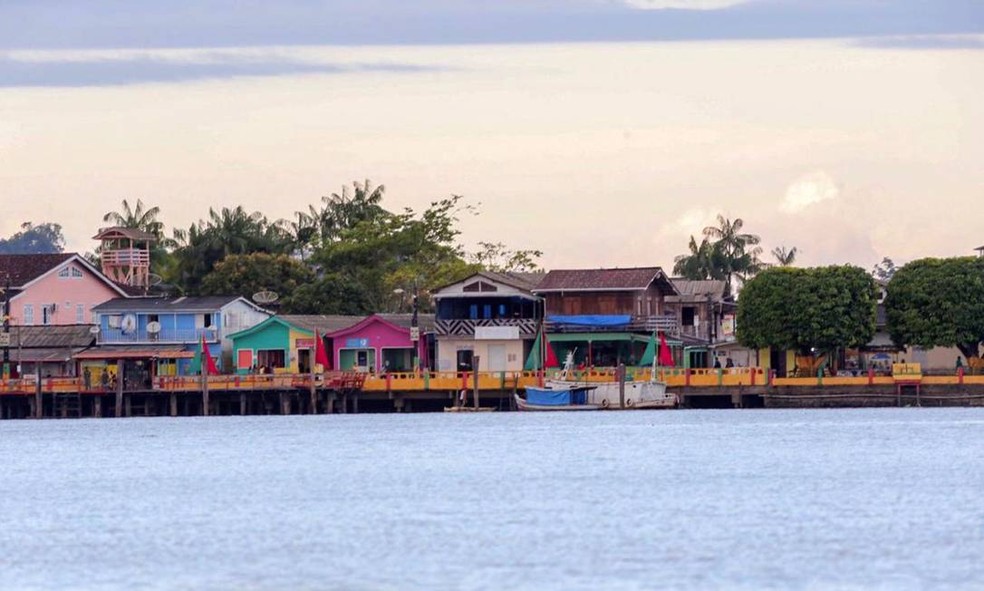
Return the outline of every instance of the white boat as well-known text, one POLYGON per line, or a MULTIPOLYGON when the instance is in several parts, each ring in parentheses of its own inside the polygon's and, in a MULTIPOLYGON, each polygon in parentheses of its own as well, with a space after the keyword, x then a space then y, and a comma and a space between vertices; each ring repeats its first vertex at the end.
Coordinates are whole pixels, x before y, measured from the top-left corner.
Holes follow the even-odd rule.
MULTIPOLYGON (((577 379, 574 369, 573 359, 574 351, 567 353, 563 369, 554 378, 548 379, 545 383, 547 387, 557 389, 588 386, 592 388, 588 394, 587 403, 603 409, 621 409, 619 382, 589 382, 577 379)), ((624 384, 624 409, 646 409, 675 408, 678 403, 677 395, 667 392, 666 384, 656 378, 657 370, 655 362, 650 380, 626 380, 624 384)))

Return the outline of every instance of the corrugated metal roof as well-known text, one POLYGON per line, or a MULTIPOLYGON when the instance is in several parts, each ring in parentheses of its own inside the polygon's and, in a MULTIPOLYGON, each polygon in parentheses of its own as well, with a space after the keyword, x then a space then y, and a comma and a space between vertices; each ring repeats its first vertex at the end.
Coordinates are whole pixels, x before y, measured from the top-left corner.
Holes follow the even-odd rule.
POLYGON ((195 357, 195 351, 185 349, 183 345, 168 344, 163 345, 142 344, 144 345, 118 345, 94 347, 76 354, 75 359, 102 359, 163 358, 167 359, 176 358, 191 358, 195 357))
POLYGON ((240 296, 197 296, 183 297, 150 297, 128 298, 115 298, 94 307, 93 311, 99 313, 145 312, 149 313, 206 312, 213 312, 240 298, 240 296))
POLYGON ((661 267, 639 267, 633 268, 559 270, 553 270, 547 273, 540 283, 533 289, 534 293, 595 290, 628 291, 645 290, 655 281, 660 281, 672 291, 674 286, 666 279, 661 267))
MULTIPOLYGON (((391 323, 401 327, 408 328, 412 326, 412 314, 376 314, 376 316, 391 323)), ((423 333, 433 331, 435 324, 435 315, 418 313, 418 320, 417 324, 423 333)))
POLYGON ((668 296, 666 301, 671 302, 675 301, 680 302, 702 301, 706 300, 706 296, 710 295, 715 301, 720 301, 724 297, 726 282, 722 280, 691 280, 680 278, 671 278, 671 282, 679 293, 679 296, 668 296))
POLYGON ((322 333, 326 333, 344 329, 353 326, 364 319, 366 316, 338 315, 277 315, 276 317, 288 323, 312 332, 316 330, 322 333))
POLYGON ((101 228, 92 239, 99 240, 125 238, 138 241, 155 241, 158 239, 154 235, 145 231, 135 228, 117 227, 101 228))
POLYGON ((56 325, 34 326, 11 326, 10 331, 11 348, 59 348, 88 347, 95 343, 96 337, 90 330, 93 325, 56 325))

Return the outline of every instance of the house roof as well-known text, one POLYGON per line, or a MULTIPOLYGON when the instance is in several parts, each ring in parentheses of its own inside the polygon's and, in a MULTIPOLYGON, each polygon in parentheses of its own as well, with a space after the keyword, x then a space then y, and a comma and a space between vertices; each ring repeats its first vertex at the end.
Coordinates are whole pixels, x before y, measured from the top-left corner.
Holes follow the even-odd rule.
POLYGON ((70 348, 87 347, 93 345, 96 339, 96 335, 90 331, 93 325, 87 324, 74 325, 12 326, 10 330, 11 350, 15 348, 48 348, 65 350, 70 348))
POLYGON ((145 358, 177 359, 182 358, 194 358, 196 354, 194 350, 187 350, 183 345, 169 344, 148 344, 138 345, 107 345, 90 348, 75 355, 75 359, 79 360, 90 359, 122 359, 145 358))
POLYGON ((670 278, 679 295, 666 297, 668 302, 682 302, 705 301, 708 295, 715 301, 723 300, 726 289, 726 282, 722 280, 691 280, 680 278, 670 278))
POLYGON ((507 272, 501 273, 482 270, 459 280, 441 286, 431 291, 436 293, 453 285, 466 282, 472 279, 482 277, 495 282, 524 291, 531 292, 542 280, 546 274, 542 272, 507 272))
POLYGON ((228 304, 240 299, 252 306, 257 307, 241 296, 196 296, 188 297, 183 296, 179 297, 151 297, 129 298, 115 298, 94 307, 93 311, 99 313, 106 313, 145 312, 152 313, 201 312, 209 312, 218 310, 228 304))
MULTIPOLYGON (((376 314, 375 316, 398 326, 409 329, 412 325, 412 314, 376 314)), ((433 331, 435 326, 435 314, 428 314, 418 313, 418 320, 417 324, 422 333, 433 331)))
POLYGON ((9 279, 10 288, 20 288, 74 257, 79 256, 74 253, 53 253, 51 254, 12 254, 0 255, 0 288, 9 279))
POLYGON ((632 268, 553 270, 547 273, 542 280, 532 291, 536 293, 543 293, 567 291, 575 292, 582 291, 641 291, 646 289, 654 282, 658 283, 663 290, 672 293, 677 292, 660 267, 638 267, 632 268))
POLYGON ((322 334, 333 332, 354 326, 363 320, 366 316, 340 315, 279 315, 275 317, 289 324, 302 329, 312 332, 317 331, 322 334))
POLYGON ((119 239, 123 238, 138 241, 155 241, 158 239, 152 234, 142 230, 134 228, 118 227, 113 227, 100 229, 93 239, 98 240, 102 240, 119 239))

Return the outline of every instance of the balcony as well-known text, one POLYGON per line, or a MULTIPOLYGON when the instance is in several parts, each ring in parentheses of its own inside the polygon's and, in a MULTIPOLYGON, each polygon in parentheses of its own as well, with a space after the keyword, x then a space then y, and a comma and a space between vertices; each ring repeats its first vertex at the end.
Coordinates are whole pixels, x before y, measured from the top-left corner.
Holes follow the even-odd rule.
POLYGON ((194 344, 199 342, 204 334, 206 342, 213 342, 219 339, 218 329, 214 328, 184 329, 170 329, 162 328, 159 332, 150 333, 145 330, 137 330, 124 333, 123 329, 115 328, 109 328, 100 330, 97 338, 98 344, 142 344, 151 343, 174 344, 194 344))
POLYGON ((439 319, 435 321, 435 331, 438 336, 475 336, 476 327, 518 327, 520 337, 535 337, 537 330, 537 320, 530 318, 500 318, 498 319, 439 319))
POLYGON ((601 332, 624 331, 642 333, 662 332, 670 336, 678 336, 682 333, 677 319, 673 314, 663 316, 631 316, 628 323, 614 326, 593 326, 566 324, 560 322, 546 321, 545 326, 547 331, 556 333, 571 332, 601 332))
POLYGON ((105 264, 120 266, 149 266, 150 260, 150 256, 148 251, 141 249, 122 249, 120 250, 111 250, 101 253, 101 261, 105 264))

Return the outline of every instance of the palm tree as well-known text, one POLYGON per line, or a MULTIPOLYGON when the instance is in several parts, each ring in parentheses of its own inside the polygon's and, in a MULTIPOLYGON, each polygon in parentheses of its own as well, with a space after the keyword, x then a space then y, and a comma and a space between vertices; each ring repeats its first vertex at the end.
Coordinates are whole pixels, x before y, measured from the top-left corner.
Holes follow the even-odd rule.
POLYGON ((123 199, 121 210, 107 212, 103 217, 103 222, 110 222, 119 227, 138 229, 153 235, 162 246, 167 246, 166 242, 170 242, 164 235, 164 224, 157 219, 160 213, 160 208, 155 206, 147 209, 138 197, 134 208, 130 205, 127 199, 123 199))
POLYGON ((758 257, 762 252, 762 248, 757 246, 760 242, 760 236, 741 232, 744 223, 741 218, 736 218, 732 221, 719 214, 717 217, 718 225, 705 227, 703 233, 705 237, 714 239, 714 248, 720 256, 720 269, 726 282, 726 288, 730 290, 732 286, 732 279, 737 278, 739 282, 743 282, 749 277, 761 270, 763 264, 758 257))
POLYGON ((792 266, 795 260, 798 250, 796 246, 788 249, 784 246, 773 248, 771 253, 777 261, 778 266, 792 266))
POLYGON ((722 279, 723 275, 716 264, 717 254, 712 243, 705 237, 699 245, 691 235, 689 246, 690 254, 680 255, 675 258, 673 272, 678 275, 690 280, 722 279))

